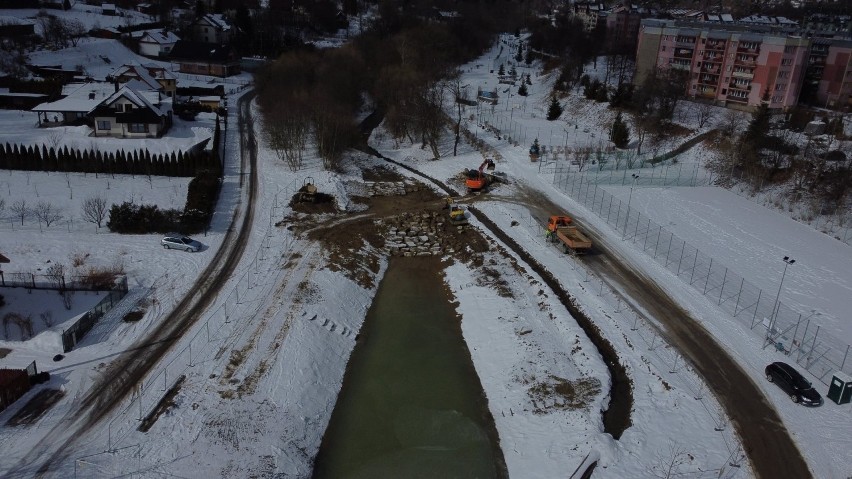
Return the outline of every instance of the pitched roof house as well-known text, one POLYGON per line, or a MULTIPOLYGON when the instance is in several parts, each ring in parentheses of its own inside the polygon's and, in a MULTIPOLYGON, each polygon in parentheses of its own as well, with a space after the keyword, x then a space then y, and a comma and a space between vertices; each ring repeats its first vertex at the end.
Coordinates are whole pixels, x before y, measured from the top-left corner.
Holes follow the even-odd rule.
POLYGON ((117 90, 88 114, 94 119, 94 136, 109 136, 123 138, 149 138, 162 136, 172 124, 172 104, 170 99, 158 91, 141 91, 133 88, 144 84, 135 80, 117 90))
POLYGON ((232 48, 227 45, 220 45, 180 40, 175 46, 170 55, 170 59, 179 64, 179 72, 184 73, 224 77, 240 73, 239 60, 232 48))
POLYGON ((192 26, 193 38, 196 41, 206 43, 224 44, 230 42, 232 31, 232 27, 221 14, 206 14, 195 21, 192 26))
POLYGON ((132 80, 138 80, 147 86, 143 89, 150 90, 161 90, 167 97, 175 97, 177 80, 175 75, 161 66, 154 64, 148 64, 136 65, 126 64, 113 71, 106 79, 116 82, 120 84, 124 84, 132 80))
POLYGON ((173 32, 158 30, 151 31, 146 31, 141 37, 138 42, 139 48, 139 54, 152 57, 166 57, 179 39, 173 32))

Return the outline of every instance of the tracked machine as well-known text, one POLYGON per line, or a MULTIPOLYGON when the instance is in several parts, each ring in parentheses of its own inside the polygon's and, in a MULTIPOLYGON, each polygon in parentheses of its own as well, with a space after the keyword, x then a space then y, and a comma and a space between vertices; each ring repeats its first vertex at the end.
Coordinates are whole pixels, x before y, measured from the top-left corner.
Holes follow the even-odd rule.
POLYGON ((487 168, 489 171, 493 171, 495 167, 494 161, 490 159, 485 159, 479 167, 478 170, 467 170, 465 174, 466 178, 465 183, 469 193, 477 194, 485 190, 494 180, 494 176, 483 171, 487 168))

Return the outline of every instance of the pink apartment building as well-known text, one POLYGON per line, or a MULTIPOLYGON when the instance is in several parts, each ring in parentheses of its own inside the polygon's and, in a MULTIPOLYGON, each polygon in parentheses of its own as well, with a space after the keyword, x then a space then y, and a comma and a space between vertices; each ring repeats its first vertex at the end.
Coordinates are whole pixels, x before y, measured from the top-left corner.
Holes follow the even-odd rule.
POLYGON ((815 103, 819 106, 837 109, 852 109, 852 41, 848 40, 824 39, 814 39, 809 60, 809 80, 816 84, 815 103))
POLYGON ((753 27, 684 22, 650 19, 641 22, 637 52, 637 84, 656 69, 678 69, 688 73, 687 93, 689 97, 708 100, 728 107, 748 110, 753 109, 766 99, 770 108, 785 110, 797 104, 808 61, 810 40, 781 32, 761 31, 753 27))

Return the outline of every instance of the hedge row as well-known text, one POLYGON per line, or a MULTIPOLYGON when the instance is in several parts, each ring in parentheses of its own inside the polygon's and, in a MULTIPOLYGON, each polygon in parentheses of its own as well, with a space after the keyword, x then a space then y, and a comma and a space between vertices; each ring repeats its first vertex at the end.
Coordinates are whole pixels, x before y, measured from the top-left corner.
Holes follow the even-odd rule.
POLYGON ((96 151, 70 149, 66 146, 57 150, 44 145, 40 148, 36 146, 11 145, 8 142, 4 145, 0 144, 0 169, 31 171, 49 171, 166 176, 186 177, 195 176, 202 170, 220 170, 219 158, 215 151, 211 152, 158 154, 153 156, 148 150, 139 150, 128 153, 122 150, 116 153, 104 153, 96 151))
POLYGON ((107 227, 113 232, 127 234, 140 234, 178 232, 185 234, 194 234, 206 230, 216 205, 221 184, 219 170, 203 170, 189 183, 186 204, 183 212, 174 209, 162 210, 155 205, 140 205, 128 202, 111 205, 107 227))

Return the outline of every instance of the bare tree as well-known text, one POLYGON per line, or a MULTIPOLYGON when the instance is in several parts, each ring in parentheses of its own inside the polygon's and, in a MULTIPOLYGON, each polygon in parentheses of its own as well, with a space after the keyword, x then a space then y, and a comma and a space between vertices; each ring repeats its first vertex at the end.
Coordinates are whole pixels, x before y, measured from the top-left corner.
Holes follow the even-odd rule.
POLYGON ((86 26, 82 21, 75 19, 65 20, 65 28, 67 36, 71 43, 71 45, 76 47, 80 39, 86 36, 88 32, 86 26))
POLYGON ((0 216, 2 216, 2 215, 5 210, 6 206, 6 202, 4 198, 0 198, 0 216))
POLYGON ((47 138, 50 145, 55 149, 57 149, 59 145, 62 141, 64 135, 62 131, 57 130, 50 133, 47 138))
POLYGON ((61 263, 53 263, 46 269, 46 275, 51 282, 56 288, 60 290, 64 289, 65 281, 64 283, 65 269, 65 265, 61 263))
POLYGON ((40 201, 35 207, 33 211, 38 220, 45 223, 45 226, 49 227, 57 221, 61 220, 63 216, 60 210, 53 205, 52 203, 44 201, 40 201))
POLYGON ((695 114, 695 118, 697 122, 699 128, 704 128, 704 126, 714 118, 714 106, 710 104, 706 103, 697 103, 694 109, 695 114))
POLYGON ((724 115, 721 121, 721 125, 720 126, 723 133, 728 137, 734 138, 732 137, 744 128, 744 120, 742 115, 740 112, 733 110, 728 110, 724 115))
POLYGON ((84 220, 96 224, 99 229, 106 217, 108 211, 107 206, 107 202, 104 197, 96 196, 92 196, 83 201, 82 208, 82 215, 84 220))
POLYGON ((26 200, 22 199, 13 203, 10 208, 12 212, 14 212, 16 217, 20 218, 22 226, 24 224, 24 220, 31 215, 31 209, 26 205, 26 200))
POLYGON ((660 452, 655 456, 655 461, 650 467, 649 473, 658 479, 670 479, 674 477, 679 477, 683 474, 682 467, 690 461, 691 457, 686 451, 683 446, 676 444, 670 444, 669 448, 667 452, 660 452))

